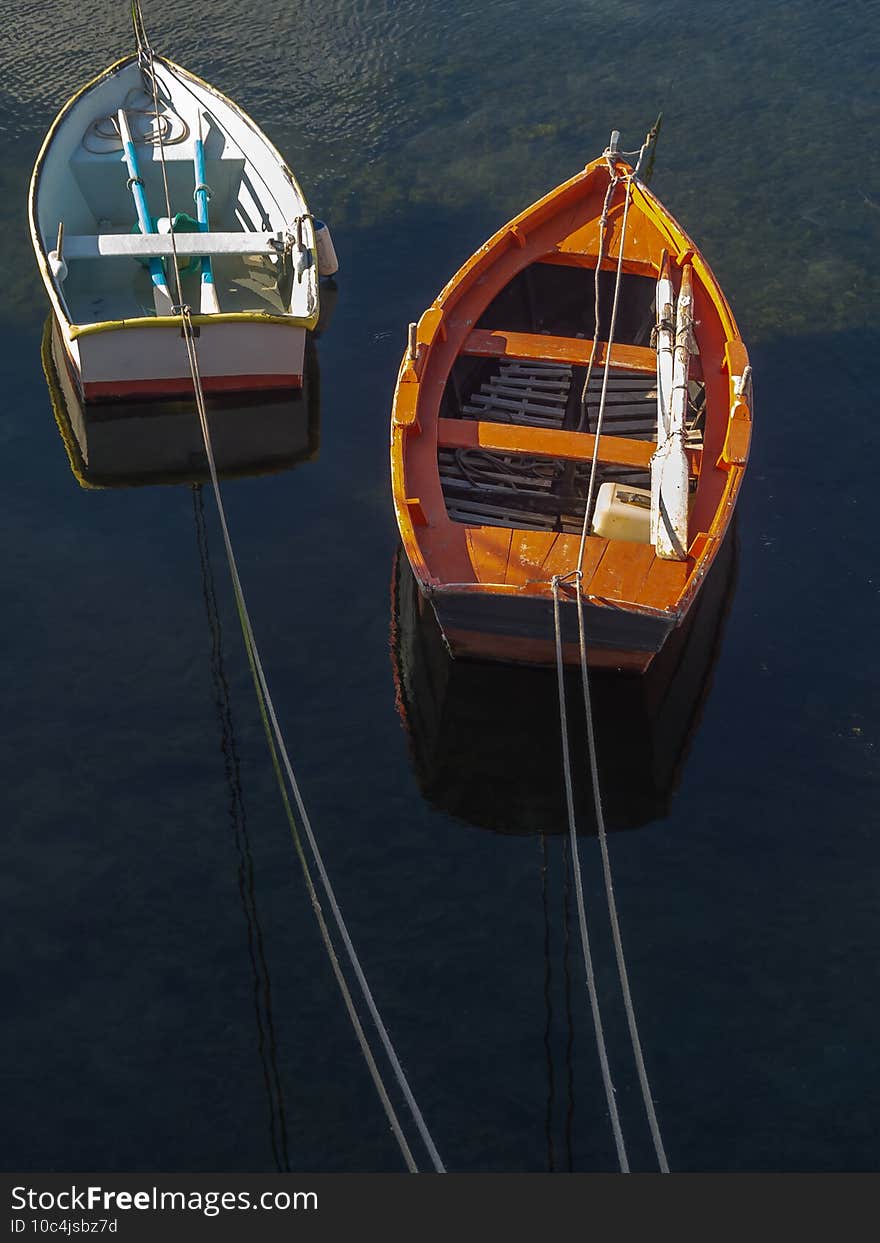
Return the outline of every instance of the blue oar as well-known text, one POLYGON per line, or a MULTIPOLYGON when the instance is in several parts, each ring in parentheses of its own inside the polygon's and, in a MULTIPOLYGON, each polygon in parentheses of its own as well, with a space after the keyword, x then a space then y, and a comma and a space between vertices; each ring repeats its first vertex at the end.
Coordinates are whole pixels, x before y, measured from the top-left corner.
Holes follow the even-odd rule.
MULTIPOLYGON (((209 212, 208 205, 210 190, 206 183, 205 159, 202 130, 202 117, 199 111, 198 118, 198 132, 195 142, 194 154, 195 190, 194 194, 197 210, 197 218, 202 232, 209 232, 209 212)), ((202 257, 201 278, 200 311, 205 314, 218 313, 220 308, 215 288, 212 261, 209 256, 202 257)))
MULTIPOLYGON (((142 179, 139 170, 137 156, 124 108, 120 108, 117 113, 120 137, 122 141, 125 161, 129 172, 129 183, 135 203, 139 224, 142 234, 157 233, 149 213, 142 179)), ((168 288, 164 267, 161 259, 154 257, 149 260, 149 269, 152 281, 156 315, 172 315, 172 301, 168 288)))

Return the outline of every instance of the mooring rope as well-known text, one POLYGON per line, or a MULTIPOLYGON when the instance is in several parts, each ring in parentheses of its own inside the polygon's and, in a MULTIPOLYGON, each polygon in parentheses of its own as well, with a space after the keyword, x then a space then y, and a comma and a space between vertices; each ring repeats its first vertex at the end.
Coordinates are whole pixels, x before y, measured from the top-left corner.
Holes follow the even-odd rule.
POLYGON ((210 666, 220 730, 220 741, 228 792, 228 813, 238 860, 238 887, 247 926, 247 944, 253 979, 253 1001, 258 1033, 258 1048, 269 1105, 271 1146, 279 1172, 290 1172, 284 1097, 278 1064, 270 979, 256 897, 253 860, 242 786, 239 754, 234 725, 230 692, 223 659, 223 634, 214 582, 201 483, 192 487, 196 536, 202 580, 202 591, 211 639, 210 666))
MULTIPOLYGON (((446 1171, 418 1106, 370 990, 329 879, 291 763, 266 678, 243 593, 220 490, 199 369, 190 309, 184 302, 174 232, 170 236, 178 301, 175 311, 179 315, 193 383, 195 397, 230 574, 245 645, 274 766, 315 916, 338 984, 373 1081, 409 1171, 419 1172, 359 1019, 327 928, 287 795, 281 770, 283 764, 321 882, 360 989, 396 1078, 436 1172, 446 1171)), ((139 54, 148 65, 157 119, 159 114, 159 97, 151 47, 146 38, 139 0, 132 0, 139 54)), ((171 218, 171 206, 164 149, 160 128, 158 145, 167 213, 171 218)))
MULTIPOLYGON (((622 176, 616 173, 612 160, 614 153, 609 148, 605 153, 611 181, 600 223, 600 258, 602 254, 611 193, 620 181, 625 182, 625 196, 614 293, 607 343, 605 365, 584 518, 576 569, 569 574, 553 577, 554 617, 561 716, 563 723, 563 755, 567 786, 570 780, 565 712, 564 670, 559 619, 559 583, 568 578, 574 579, 576 587, 581 678, 586 719, 590 772, 603 868, 605 890, 619 979, 639 1082, 660 1172, 670 1173, 647 1075, 628 978, 615 899, 601 796, 596 745, 590 692, 583 604, 583 560, 593 503, 601 428, 604 411, 621 282, 627 219, 633 181, 637 175, 644 155, 656 135, 656 125, 639 149, 637 161, 631 172, 622 176)), ((586 956, 586 928, 573 809, 570 804, 569 823, 579 918, 586 956)), ((592 360, 598 337, 598 267, 597 263, 596 289, 597 321, 592 360)), ((585 384, 583 402, 587 401, 585 384)))
POLYGON ((606 895, 619 978, 639 1081, 659 1168, 664 1173, 670 1173, 645 1066, 628 977, 615 899, 601 796, 587 661, 582 592, 578 586, 577 598, 581 677, 587 726, 588 752, 606 895))
POLYGON ((572 846, 572 866, 575 884, 577 910, 588 992, 604 1089, 621 1172, 629 1173, 629 1165, 612 1082, 597 991, 588 931, 577 842, 577 833, 573 794, 564 679, 564 668, 559 607, 559 591, 560 575, 552 578, 555 642, 564 779, 569 830, 572 846))
POLYGON ((599 280, 604 254, 605 241, 609 210, 614 191, 620 179, 610 164, 610 180, 603 204, 603 208, 599 224, 599 245, 594 283, 594 325, 593 338, 581 395, 581 407, 577 430, 582 431, 586 423, 588 393, 599 342, 600 318, 600 297, 599 280))

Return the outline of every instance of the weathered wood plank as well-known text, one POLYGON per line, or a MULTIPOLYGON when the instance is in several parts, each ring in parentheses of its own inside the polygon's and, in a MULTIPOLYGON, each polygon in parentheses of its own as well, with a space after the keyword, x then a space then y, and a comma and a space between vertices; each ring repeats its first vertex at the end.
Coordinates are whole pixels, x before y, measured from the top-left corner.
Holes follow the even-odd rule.
MULTIPOLYGON (((527 428, 492 422, 439 419, 438 424, 438 446, 453 448, 489 449, 501 452, 520 453, 582 462, 591 460, 596 439, 592 434, 545 428, 527 428)), ((646 442, 632 441, 622 437, 604 436, 600 438, 599 460, 647 469, 654 446, 646 442)))
MULTIPOLYGON (((585 365, 589 360, 593 345, 592 340, 493 330, 474 329, 466 339, 461 353, 478 356, 535 359, 585 365)), ((655 352, 651 348, 613 344, 611 351, 611 365, 654 374, 656 366, 655 352)), ((604 365, 607 354, 607 343, 599 342, 594 363, 604 365)))
POLYGON ((655 559, 655 552, 652 545, 633 542, 615 541, 613 556, 608 556, 603 559, 586 588, 589 594, 611 599, 634 602, 639 599, 639 593, 655 559))

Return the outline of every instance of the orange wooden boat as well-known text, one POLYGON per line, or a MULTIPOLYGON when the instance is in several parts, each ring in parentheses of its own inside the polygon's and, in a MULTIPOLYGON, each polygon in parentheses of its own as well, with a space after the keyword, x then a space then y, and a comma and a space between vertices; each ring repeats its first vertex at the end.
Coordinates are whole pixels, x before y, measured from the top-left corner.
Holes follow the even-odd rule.
POLYGON ((430 600, 452 655, 539 665, 555 661, 553 582, 558 584, 564 660, 579 660, 576 591, 583 595, 589 664, 641 673, 687 615, 728 529, 746 465, 752 422, 751 367, 729 305, 701 252, 619 153, 614 136, 604 155, 506 224, 466 262, 411 329, 394 394, 391 435, 392 489, 402 542, 420 590, 430 600))

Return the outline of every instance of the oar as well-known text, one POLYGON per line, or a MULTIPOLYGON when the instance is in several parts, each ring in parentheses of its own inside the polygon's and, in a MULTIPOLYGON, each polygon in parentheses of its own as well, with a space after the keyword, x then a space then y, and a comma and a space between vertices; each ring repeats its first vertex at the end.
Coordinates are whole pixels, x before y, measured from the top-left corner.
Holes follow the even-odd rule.
MULTIPOLYGON (((156 233, 153 222, 149 213, 142 179, 140 175, 136 152, 124 108, 120 108, 117 115, 120 135, 122 142, 125 161, 129 172, 129 183, 134 201, 140 228, 143 234, 156 233)), ((149 269, 152 281, 155 310, 157 315, 172 315, 172 300, 169 292, 163 262, 157 257, 152 257, 149 261, 149 269)))
POLYGON ((673 364, 675 299, 669 272, 669 257, 665 248, 662 253, 656 292, 656 317, 657 401, 657 450, 651 459, 651 524, 650 533, 652 545, 657 543, 657 525, 660 501, 660 485, 666 454, 668 453, 673 364))
MULTIPOLYGON (((677 302, 668 431, 652 460, 652 517, 657 555, 664 559, 684 560, 687 555, 689 480, 688 458, 685 449, 685 418, 688 400, 688 376, 693 318, 691 265, 683 267, 679 296, 677 302), (656 512, 653 503, 656 491, 656 512)), ((660 355, 658 341, 658 391, 661 384, 659 363, 660 355)))
MULTIPOLYGON (((195 190, 194 196, 197 208, 197 218, 202 232, 209 232, 209 213, 208 204, 210 192, 206 183, 205 162, 202 128, 202 116, 200 111, 198 117, 198 132, 195 141, 194 156, 195 190)), ((203 256, 201 263, 200 309, 203 314, 212 314, 220 311, 214 280, 212 260, 209 256, 203 256)))

